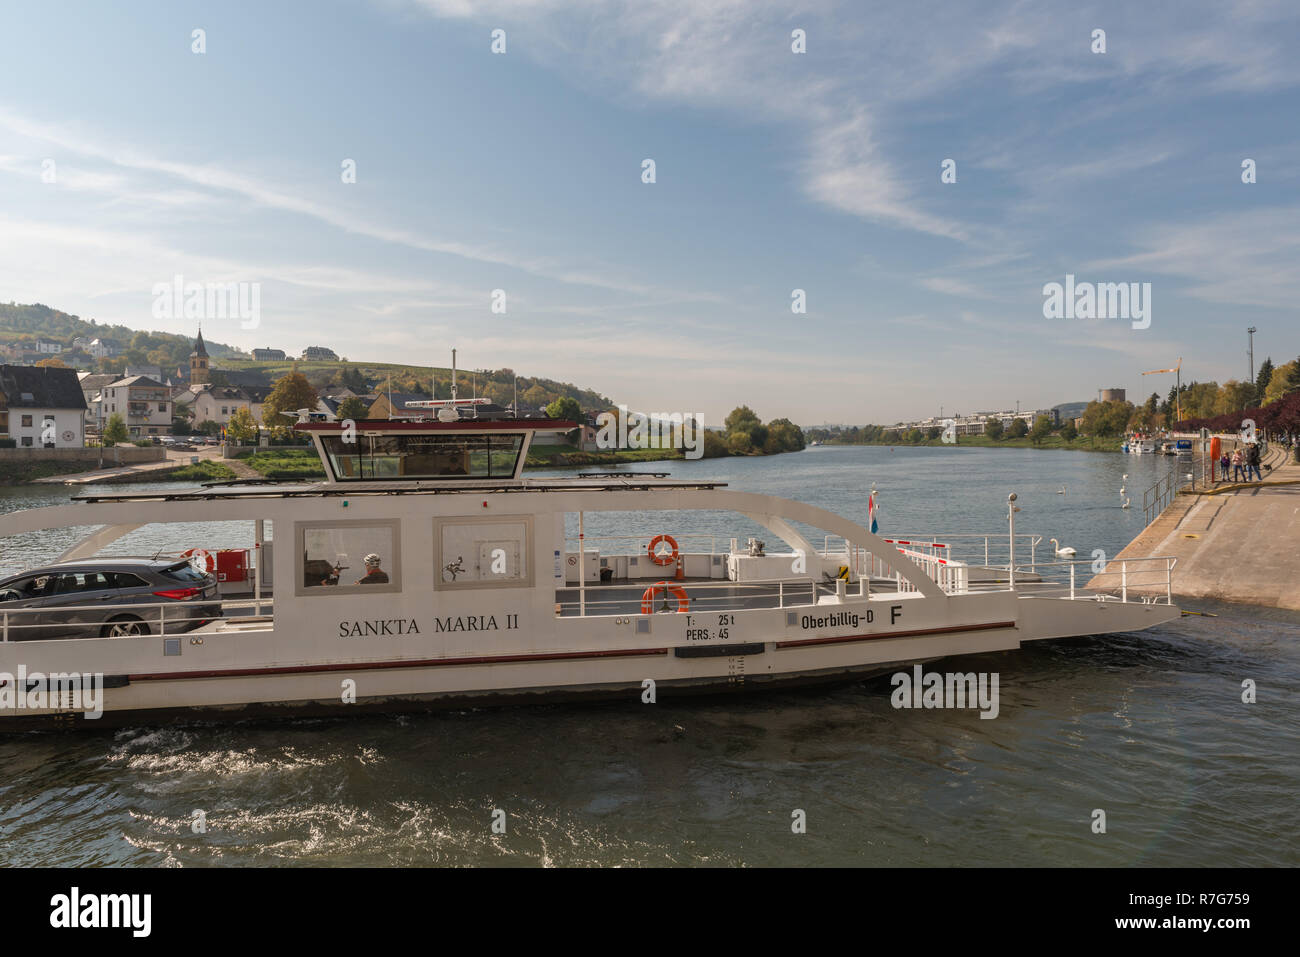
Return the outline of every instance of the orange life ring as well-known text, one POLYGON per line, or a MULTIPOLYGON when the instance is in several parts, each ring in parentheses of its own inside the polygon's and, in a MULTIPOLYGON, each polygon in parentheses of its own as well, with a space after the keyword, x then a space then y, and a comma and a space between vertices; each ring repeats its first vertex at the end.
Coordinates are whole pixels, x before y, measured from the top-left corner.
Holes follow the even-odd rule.
POLYGON ((661 566, 673 565, 678 559, 679 553, 678 543, 670 535, 661 534, 654 537, 648 545, 649 556, 654 563, 661 566), (671 555, 662 555, 656 552, 657 545, 665 542, 671 546, 671 555))
POLYGON ((654 600, 656 593, 662 590, 667 594, 671 593, 677 600, 677 613, 684 613, 689 611, 689 598, 683 587, 665 581, 660 581, 654 585, 650 586, 643 592, 641 606, 641 614, 654 614, 654 600))
POLYGON ((216 564, 216 560, 214 554, 210 551, 200 548, 191 548, 181 553, 181 557, 190 558, 199 554, 204 554, 204 562, 206 571, 211 572, 215 570, 216 564))

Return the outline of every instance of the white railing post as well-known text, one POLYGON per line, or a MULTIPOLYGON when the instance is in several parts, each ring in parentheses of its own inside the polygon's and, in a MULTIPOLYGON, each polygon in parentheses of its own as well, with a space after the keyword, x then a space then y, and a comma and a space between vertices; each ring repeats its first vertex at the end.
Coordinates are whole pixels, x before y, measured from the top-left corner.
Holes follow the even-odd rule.
POLYGON ((779 608, 784 608, 784 581, 778 583, 779 608))
POLYGON ((1072 562, 1070 565, 1070 598, 1075 599, 1075 567, 1072 562))
POLYGON ((8 642, 9 638, 8 634, 9 630, 9 614, 7 610, 3 612, 2 635, 1 641, 8 642))
POLYGON ((1121 562, 1122 594, 1122 601, 1127 603, 1127 560, 1121 562))

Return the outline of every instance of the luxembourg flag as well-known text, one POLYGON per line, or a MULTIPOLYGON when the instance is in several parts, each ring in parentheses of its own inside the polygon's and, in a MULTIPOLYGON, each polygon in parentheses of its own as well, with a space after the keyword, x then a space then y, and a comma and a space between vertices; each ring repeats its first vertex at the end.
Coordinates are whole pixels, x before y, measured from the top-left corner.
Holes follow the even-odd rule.
POLYGON ((872 534, 878 533, 878 524, 876 518, 877 507, 875 502, 874 489, 869 496, 868 510, 869 512, 869 529, 872 534))

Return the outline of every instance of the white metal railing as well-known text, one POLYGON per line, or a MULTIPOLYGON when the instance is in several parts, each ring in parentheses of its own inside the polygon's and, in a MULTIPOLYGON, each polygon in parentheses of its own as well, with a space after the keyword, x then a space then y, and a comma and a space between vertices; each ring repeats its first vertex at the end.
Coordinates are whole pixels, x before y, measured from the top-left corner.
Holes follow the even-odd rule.
MULTIPOLYGON (((251 616, 225 616, 226 607, 245 607, 252 603, 244 600, 212 599, 193 599, 186 601, 148 602, 111 604, 80 604, 13 609, 0 607, 0 643, 24 639, 10 636, 28 629, 57 629, 61 631, 99 631, 115 623, 111 619, 119 617, 119 612, 127 610, 146 610, 132 618, 150 627, 150 636, 166 636, 169 619, 173 629, 172 634, 185 634, 192 630, 178 630, 177 626, 192 624, 199 616, 166 615, 168 609, 180 611, 189 606, 220 606, 222 614, 211 620, 222 622, 238 622, 243 617, 264 627, 242 630, 270 630, 272 626, 269 620, 263 622, 260 608, 251 616), (102 614, 102 621, 48 621, 32 620, 48 614, 65 613, 89 615, 93 612, 102 614), (156 623, 153 616, 147 612, 150 608, 157 611, 156 623)), ((273 599, 262 598, 259 604, 273 611, 273 599)), ((68 636, 61 635, 49 640, 62 640, 68 636)))
MULTIPOLYGON (((614 553, 607 553, 599 546, 603 544, 616 544, 637 543, 641 547, 631 552, 617 553, 619 557, 634 557, 649 556, 648 545, 655 535, 640 535, 596 536, 584 535, 581 542, 586 550, 599 550, 603 557, 614 557, 614 553)), ((718 535, 706 534, 671 535, 678 545, 679 552, 684 554, 689 551, 704 552, 703 544, 708 543, 707 554, 717 554, 718 535), (694 545, 695 549, 689 549, 687 545, 694 545)), ((565 541, 566 550, 571 546, 576 552, 579 539, 566 536, 565 541)))
MULTIPOLYGON (((869 597, 869 584, 865 578, 859 578, 856 591, 840 593, 838 583, 809 579, 781 579, 740 582, 725 581, 680 583, 665 578, 666 585, 681 587, 687 595, 691 612, 734 611, 750 608, 779 608, 815 606, 821 595, 864 598, 869 597)), ((616 597, 608 595, 611 585, 590 589, 585 600, 556 601, 555 608, 557 616, 573 617, 608 616, 634 614, 626 610, 629 604, 637 604, 638 611, 647 591, 652 591, 651 600, 657 606, 665 601, 672 608, 678 601, 670 590, 665 597, 661 584, 647 580, 647 586, 640 596, 634 595, 639 582, 613 586, 624 593, 616 597)))
MULTIPOLYGON (((1101 571, 1096 571, 1094 561, 1087 559, 1061 560, 1038 564, 1034 569, 1039 581, 1017 582, 1017 591, 1042 597, 1065 598, 1077 600, 1115 600, 1129 603, 1131 594, 1144 604, 1153 602, 1172 604, 1172 574, 1178 560, 1173 557, 1149 557, 1144 558, 1115 559, 1106 563, 1101 571)), ((1030 571, 1028 566, 1017 566, 1017 573, 1030 571)))
MULTIPOLYGON (((959 533, 957 534, 931 535, 900 534, 884 539, 892 544, 904 546, 922 552, 972 565, 982 565, 988 567, 1005 567, 1010 553, 1008 533, 959 533)), ((1015 535, 1017 553, 1029 552, 1031 569, 1037 564, 1036 549, 1044 540, 1044 536, 1034 533, 1024 533, 1015 535)), ((846 543, 842 537, 827 535, 821 557, 827 558, 845 553, 846 543)))

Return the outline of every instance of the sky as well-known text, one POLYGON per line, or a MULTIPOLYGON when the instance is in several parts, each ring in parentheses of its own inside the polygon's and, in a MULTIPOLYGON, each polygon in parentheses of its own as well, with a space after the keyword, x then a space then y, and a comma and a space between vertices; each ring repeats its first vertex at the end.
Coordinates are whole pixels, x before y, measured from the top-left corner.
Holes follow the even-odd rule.
POLYGON ((198 3, 130 2, 5 5, 0 73, 0 301, 37 302, 102 321, 193 335, 198 319, 159 311, 162 283, 245 284, 259 292, 256 317, 204 316, 204 337, 244 348, 329 346, 348 358, 447 366, 454 346, 461 369, 496 368, 575 382, 645 412, 698 412, 717 423, 737 404, 806 425, 877 422, 1087 400, 1103 387, 1166 394, 1174 377, 1140 373, 1182 362, 1184 382, 1246 378, 1247 326, 1255 326, 1255 364, 1300 355, 1300 101, 1300 8, 1292 2, 951 3, 771 2, 767 0, 344 0, 198 3), (1150 319, 1046 317, 1044 286, 1076 282, 1150 284, 1150 319))

